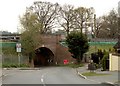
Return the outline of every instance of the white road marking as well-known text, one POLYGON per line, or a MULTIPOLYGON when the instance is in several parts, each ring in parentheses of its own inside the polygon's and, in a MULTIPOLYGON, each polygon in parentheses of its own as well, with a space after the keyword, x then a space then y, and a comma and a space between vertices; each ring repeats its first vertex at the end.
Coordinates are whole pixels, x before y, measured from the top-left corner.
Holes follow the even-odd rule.
POLYGON ((41 82, 44 82, 43 78, 41 78, 41 82))
POLYGON ((98 83, 102 83, 100 82, 95 80, 89 79, 88 78, 77 71, 78 75, 79 75, 83 78, 90 81, 98 83))
POLYGON ((43 80, 44 76, 44 75, 48 74, 46 73, 41 76, 41 81, 43 84, 43 86, 46 86, 44 82, 44 78, 43 80))

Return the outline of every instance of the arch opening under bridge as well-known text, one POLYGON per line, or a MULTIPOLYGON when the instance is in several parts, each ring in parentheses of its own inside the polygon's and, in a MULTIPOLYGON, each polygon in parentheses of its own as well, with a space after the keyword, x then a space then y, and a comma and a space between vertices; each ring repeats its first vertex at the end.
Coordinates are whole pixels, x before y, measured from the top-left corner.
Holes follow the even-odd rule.
POLYGON ((37 49, 36 48, 35 53, 36 55, 33 61, 34 61, 34 67, 47 66, 49 66, 53 64, 54 56, 54 54, 49 48, 45 47, 41 47, 37 49))

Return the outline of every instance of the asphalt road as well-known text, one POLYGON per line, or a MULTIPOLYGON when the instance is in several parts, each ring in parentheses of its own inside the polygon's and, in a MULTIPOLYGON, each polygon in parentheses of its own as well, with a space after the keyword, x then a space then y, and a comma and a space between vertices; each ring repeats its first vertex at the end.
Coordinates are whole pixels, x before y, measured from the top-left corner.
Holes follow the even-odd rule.
POLYGON ((91 85, 96 84, 100 84, 97 82, 93 81, 84 79, 77 75, 76 70, 72 68, 64 67, 44 67, 46 68, 42 68, 39 70, 7 70, 3 71, 5 75, 2 79, 2 84, 40 84, 44 86, 48 85, 49 84, 64 84, 61 86, 65 85, 66 86, 67 84, 71 85, 69 84, 73 84, 73 85, 74 86, 74 84, 91 84, 91 85))

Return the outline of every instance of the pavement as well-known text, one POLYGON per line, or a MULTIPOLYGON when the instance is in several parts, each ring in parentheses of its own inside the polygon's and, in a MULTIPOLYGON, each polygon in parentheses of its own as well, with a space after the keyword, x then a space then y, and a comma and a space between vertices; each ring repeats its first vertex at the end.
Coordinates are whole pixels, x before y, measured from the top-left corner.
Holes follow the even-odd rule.
POLYGON ((91 71, 89 70, 88 69, 88 64, 84 64, 86 65, 84 67, 80 67, 76 69, 76 70, 78 74, 79 75, 83 78, 86 79, 90 79, 88 80, 94 81, 100 83, 101 83, 105 84, 103 83, 108 84, 114 85, 117 84, 117 86, 120 86, 120 78, 117 76, 120 76, 120 70, 119 72, 117 71, 101 71, 101 69, 98 69, 93 72, 95 72, 100 74, 101 73, 106 74, 108 75, 96 76, 86 76, 82 75, 82 73, 89 72, 91 71))

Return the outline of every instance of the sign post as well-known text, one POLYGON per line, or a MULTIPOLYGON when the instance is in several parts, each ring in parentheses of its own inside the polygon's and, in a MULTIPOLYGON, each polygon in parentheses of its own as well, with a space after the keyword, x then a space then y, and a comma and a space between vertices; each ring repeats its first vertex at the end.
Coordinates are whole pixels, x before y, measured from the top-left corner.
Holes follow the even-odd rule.
POLYGON ((16 43, 16 51, 18 54, 18 63, 20 67, 20 59, 21 47, 21 43, 16 43))

